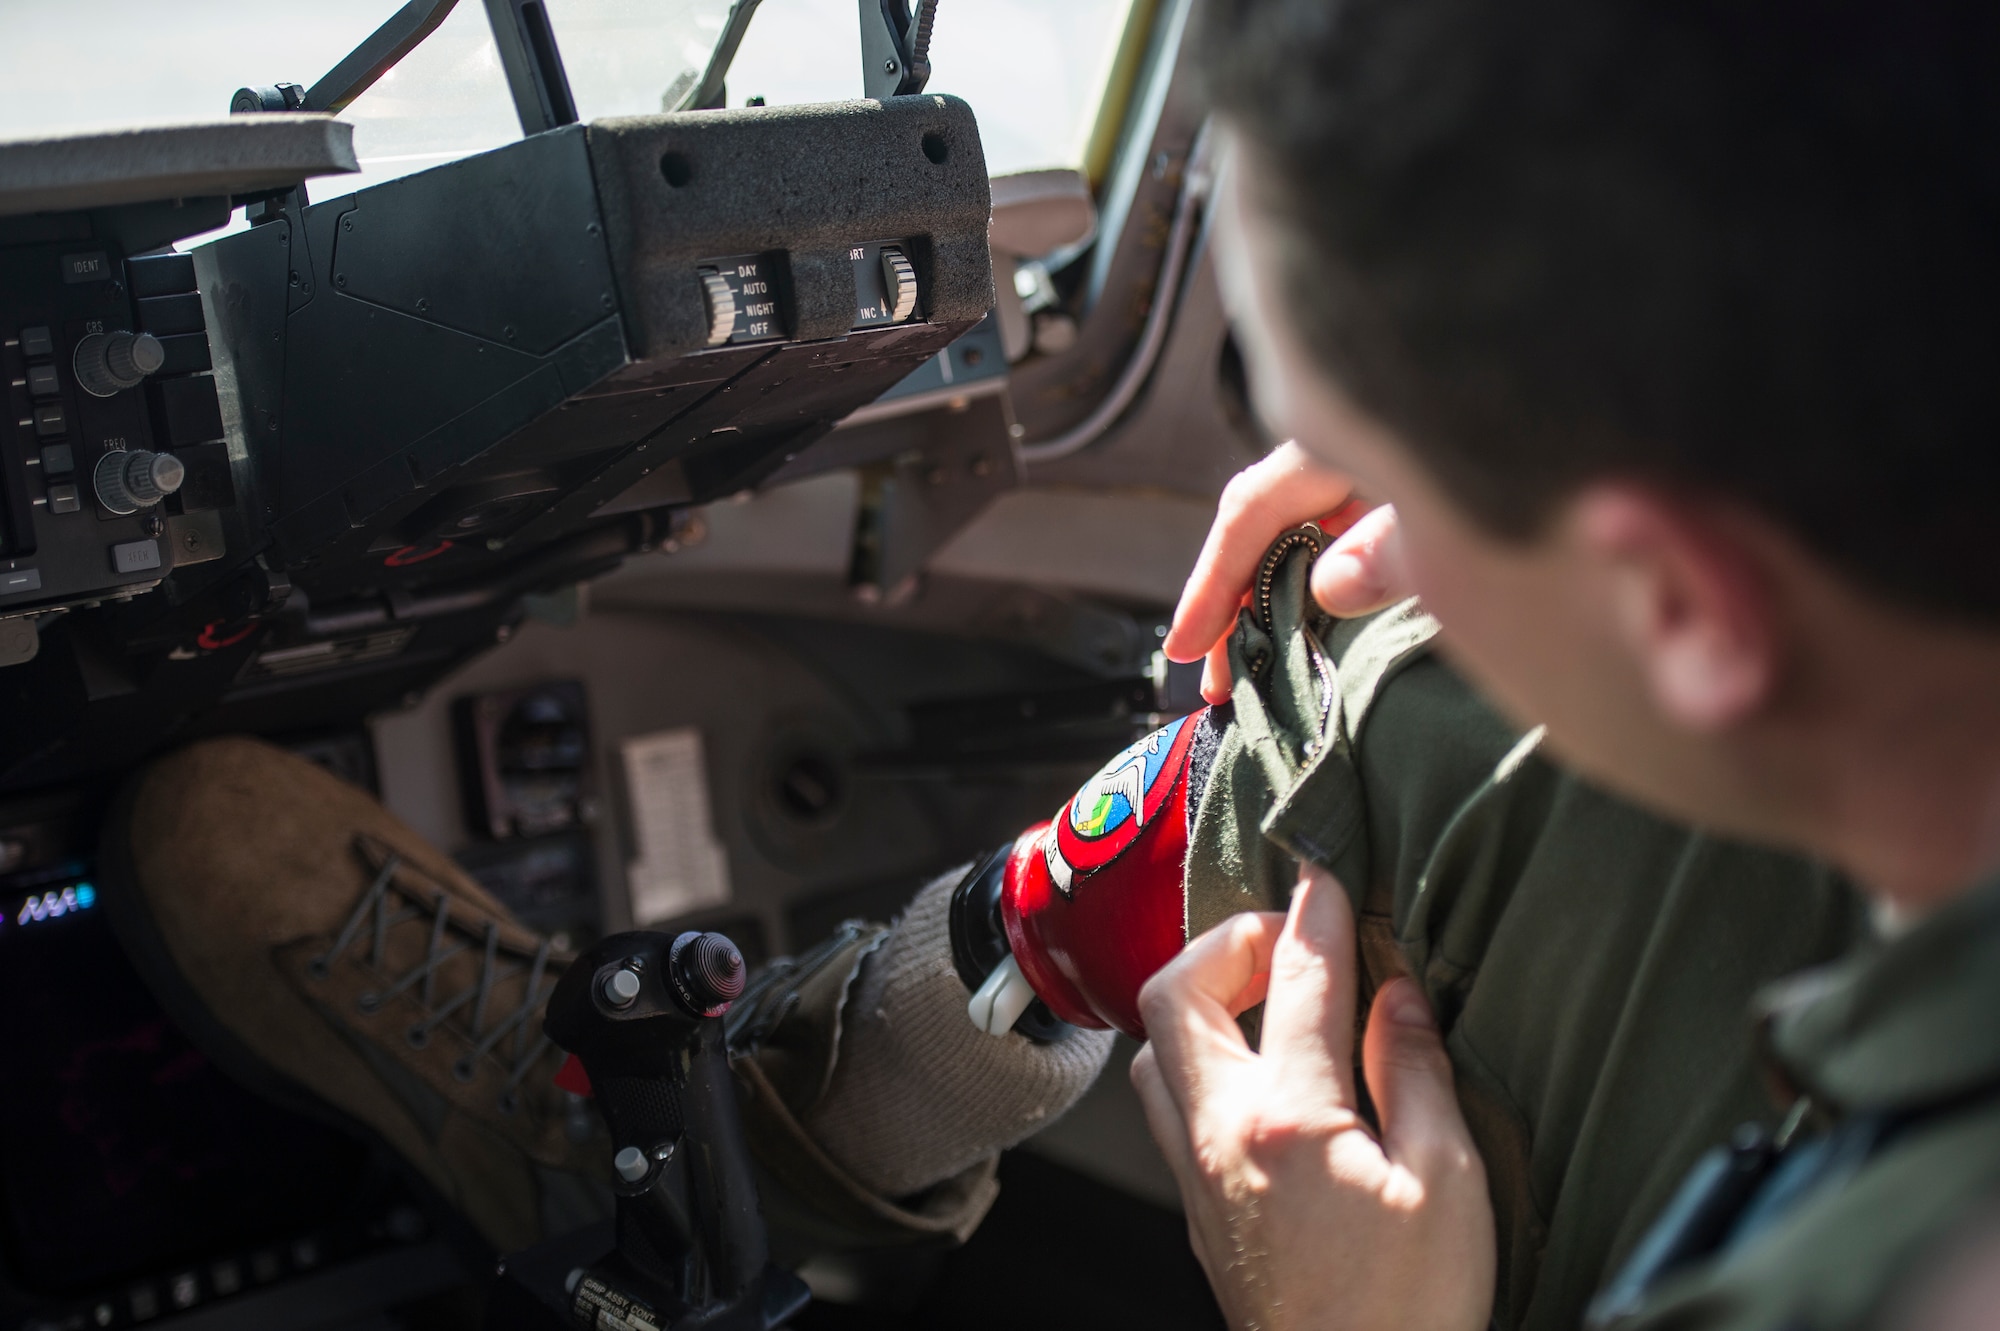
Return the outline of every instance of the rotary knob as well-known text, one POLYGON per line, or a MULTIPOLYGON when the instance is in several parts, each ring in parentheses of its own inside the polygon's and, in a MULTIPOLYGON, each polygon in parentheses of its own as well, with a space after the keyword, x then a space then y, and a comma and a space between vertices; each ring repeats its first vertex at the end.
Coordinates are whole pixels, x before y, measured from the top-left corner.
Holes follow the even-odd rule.
POLYGON ((115 514, 130 514, 159 502, 162 498, 179 490, 185 478, 185 466, 174 455, 143 450, 106 452, 94 470, 94 485, 101 506, 115 514))
POLYGON ((88 335, 78 343, 74 357, 74 368, 78 382, 88 392, 97 397, 109 397, 122 390, 134 387, 163 366, 165 359, 164 347, 151 333, 115 332, 88 335))
POLYGON ((884 246, 881 251, 885 286, 886 302, 891 312, 891 323, 901 323, 907 321, 915 311, 918 293, 916 274, 909 258, 898 246, 884 246))
POLYGON ((704 300, 709 322, 707 341, 708 346, 719 346, 727 343, 735 331, 738 309, 735 293, 725 278, 716 270, 700 269, 704 300))

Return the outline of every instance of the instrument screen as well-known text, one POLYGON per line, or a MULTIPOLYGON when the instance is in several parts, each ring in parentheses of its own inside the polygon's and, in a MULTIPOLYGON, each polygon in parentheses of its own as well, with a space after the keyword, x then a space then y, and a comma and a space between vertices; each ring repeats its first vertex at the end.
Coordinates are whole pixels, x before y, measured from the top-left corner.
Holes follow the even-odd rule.
POLYGON ((204 1300, 236 1270, 244 1287, 325 1261, 323 1232, 350 1204, 366 1169, 367 1148, 326 1126, 276 1107, 236 1085, 191 1044, 161 1010, 122 952, 103 914, 98 887, 79 865, 0 885, 0 1062, 7 1092, 0 1096, 0 1177, 6 1181, 0 1228, 13 1284, 48 1293, 78 1292, 148 1275, 169 1277, 177 1266, 199 1267, 204 1300))

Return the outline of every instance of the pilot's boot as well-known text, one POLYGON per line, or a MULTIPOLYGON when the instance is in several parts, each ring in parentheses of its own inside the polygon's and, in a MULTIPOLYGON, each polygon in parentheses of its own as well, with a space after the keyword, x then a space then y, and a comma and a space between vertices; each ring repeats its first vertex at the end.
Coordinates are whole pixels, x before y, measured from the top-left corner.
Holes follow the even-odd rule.
POLYGON ((501 1251, 535 1242, 555 1212, 574 1212, 582 1173, 608 1155, 595 1119, 552 1083, 562 1055, 541 1034, 542 1005, 569 958, 514 921, 495 899, 368 795, 299 758, 252 739, 230 738, 202 742, 154 763, 127 789, 106 828, 104 904, 155 993, 189 1035, 239 1079, 284 1100, 302 1090, 376 1132, 418 1169, 501 1251))

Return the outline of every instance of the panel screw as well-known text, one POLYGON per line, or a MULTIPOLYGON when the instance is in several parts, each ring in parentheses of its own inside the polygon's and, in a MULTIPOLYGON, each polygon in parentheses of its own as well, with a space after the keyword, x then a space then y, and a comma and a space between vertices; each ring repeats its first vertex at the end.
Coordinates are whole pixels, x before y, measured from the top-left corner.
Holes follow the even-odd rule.
POLYGON ((886 73, 892 74, 897 72, 898 66, 894 59, 885 60, 884 68, 886 73))

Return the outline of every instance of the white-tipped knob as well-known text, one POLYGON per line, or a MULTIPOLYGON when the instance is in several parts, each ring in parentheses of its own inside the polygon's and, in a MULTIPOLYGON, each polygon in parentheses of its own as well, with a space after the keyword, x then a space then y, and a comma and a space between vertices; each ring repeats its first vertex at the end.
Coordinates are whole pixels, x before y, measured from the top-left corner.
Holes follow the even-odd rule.
POLYGON ((1011 953, 987 978, 968 1003, 968 1013, 973 1024, 989 1035, 1005 1036, 1036 997, 1011 953))
POLYGON ((651 1166, 646 1154, 637 1147, 629 1146, 619 1149, 614 1158, 614 1169, 620 1178, 629 1184, 635 1184, 645 1177, 651 1166))
POLYGON ((621 967, 604 976, 600 985, 601 996, 608 1007, 621 1010, 631 1007, 641 992, 642 983, 639 975, 627 967, 621 967))

